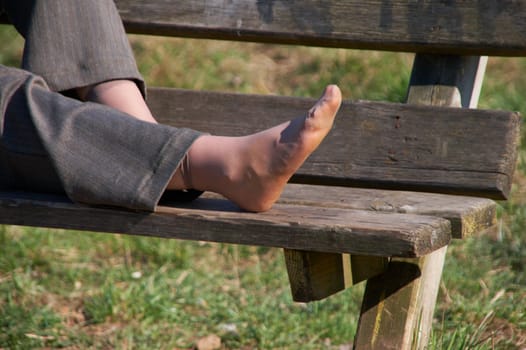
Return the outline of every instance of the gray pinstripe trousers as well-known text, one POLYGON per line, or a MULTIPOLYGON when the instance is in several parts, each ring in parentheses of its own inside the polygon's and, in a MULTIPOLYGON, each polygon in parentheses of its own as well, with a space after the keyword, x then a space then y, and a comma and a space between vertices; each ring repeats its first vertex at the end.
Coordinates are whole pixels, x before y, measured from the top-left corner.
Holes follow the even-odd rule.
POLYGON ((22 69, 0 66, 0 189, 66 193, 75 202, 116 206, 140 210, 154 210, 169 180, 190 146, 200 133, 196 131, 141 122, 108 107, 92 103, 83 103, 66 96, 74 88, 115 79, 129 79, 135 81, 144 95, 144 83, 138 71, 117 10, 111 0, 0 0, 0 11, 4 8, 12 22, 25 39, 25 44, 22 69))

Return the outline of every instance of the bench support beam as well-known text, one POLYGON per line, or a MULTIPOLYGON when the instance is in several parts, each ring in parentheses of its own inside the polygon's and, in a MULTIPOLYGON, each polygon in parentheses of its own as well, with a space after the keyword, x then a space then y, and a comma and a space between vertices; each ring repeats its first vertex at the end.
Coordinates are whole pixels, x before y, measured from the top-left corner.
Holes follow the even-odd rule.
MULTIPOLYGON (((386 273, 370 279, 367 283, 359 324, 354 344, 356 349, 423 349, 427 348, 447 247, 444 247, 422 258, 416 259, 392 259, 386 273)), ((407 103, 460 107, 476 107, 486 64, 486 58, 475 57, 416 55, 408 94, 407 103)))
POLYGON ((376 257, 334 253, 311 252, 287 249, 284 252, 287 269, 293 300, 297 302, 308 302, 323 299, 373 276, 382 273, 387 267, 388 259, 384 257, 376 257))
POLYGON ((363 302, 360 320, 355 341, 355 349, 424 349, 428 343, 432 319, 446 253, 447 246, 422 258, 416 259, 392 259, 385 274, 374 277, 368 281, 363 302))

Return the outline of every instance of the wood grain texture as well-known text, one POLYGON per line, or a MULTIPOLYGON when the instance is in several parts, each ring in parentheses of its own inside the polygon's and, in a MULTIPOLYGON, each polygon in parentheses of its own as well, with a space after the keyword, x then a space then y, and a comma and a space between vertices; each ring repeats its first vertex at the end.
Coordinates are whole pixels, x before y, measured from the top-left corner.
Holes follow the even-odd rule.
POLYGON ((391 213, 380 213, 368 211, 336 208, 320 208, 296 205, 278 204, 269 212, 257 214, 242 212, 228 201, 202 198, 186 206, 170 207, 159 207, 155 213, 143 213, 114 209, 98 208, 74 204, 33 194, 26 196, 3 192, 0 196, 0 222, 5 224, 59 228, 196 240, 276 247, 314 251, 383 256, 422 256, 450 242, 450 223, 445 219, 427 216, 391 213))
POLYGON ((390 262, 386 272, 374 277, 368 281, 362 307, 362 317, 359 323, 353 349, 362 350, 406 350, 413 349, 423 350, 428 348, 428 334, 419 333, 422 322, 430 326, 430 321, 422 310, 429 307, 429 300, 436 299, 437 284, 440 280, 447 246, 419 259, 399 259, 390 262), (363 314, 371 316, 363 318, 363 314))
MULTIPOLYGON (((198 38, 275 43, 362 49, 471 55, 512 56, 526 56, 526 1, 475 1, 446 1, 434 0, 422 2, 396 0, 382 1, 359 1, 313 0, 296 2, 288 1, 262 0, 243 1, 197 0, 192 1, 172 0, 116 0, 117 5, 128 32, 133 33, 198 38)), ((0 14, 0 23, 10 23, 5 14, 0 14)))
POLYGON ((421 54, 415 56, 410 82, 407 100, 414 104, 440 106, 460 106, 466 108, 477 108, 479 98, 488 58, 475 56, 433 55, 425 55, 421 54), (437 94, 444 98, 448 93, 447 89, 457 89, 452 95, 460 97, 460 101, 453 101, 439 100, 437 94), (437 66, 437 59, 440 59, 440 66, 437 66))
MULTIPOLYGON (((289 184, 285 189, 280 200, 281 203, 314 206, 331 207, 389 212, 409 213, 442 217, 451 222, 453 238, 463 238, 496 228, 496 202, 483 198, 412 192, 333 187, 293 184, 289 184)), ((325 298, 366 279, 376 276, 384 270, 381 258, 375 257, 363 257, 352 255, 347 262, 344 255, 331 253, 319 253, 285 250, 285 258, 292 295, 295 301, 308 302, 325 298), (349 274, 354 277, 350 283, 346 279, 344 268, 347 268, 349 274)))
MULTIPOLYGON (((306 206, 316 208, 332 208, 366 210, 378 212, 408 214, 431 216, 444 218, 451 223, 452 238, 463 239, 495 228, 497 224, 496 211, 497 206, 496 202, 490 199, 474 197, 432 193, 370 189, 346 187, 296 184, 288 183, 277 203, 282 204, 306 206)), ((210 192, 206 192, 202 195, 202 199, 222 200, 223 196, 210 192)))
POLYGON ((291 289, 292 299, 297 302, 308 302, 323 299, 340 291, 346 288, 344 276, 344 268, 342 258, 342 254, 335 253, 309 252, 297 250, 284 249, 284 254, 289 282, 291 289))
POLYGON ((502 55, 522 56, 526 54, 526 1, 475 1, 446 1, 434 0, 422 2, 395 0, 384 1, 334 0, 283 1, 265 0, 240 1, 198 0, 189 1, 173 0, 116 0, 128 32, 202 38, 237 40, 379 50, 445 53, 453 54, 502 55))
POLYGON ((323 299, 327 297, 352 286, 374 276, 384 272, 388 264, 388 259, 384 257, 363 256, 333 253, 311 252, 295 250, 285 249, 284 252, 286 264, 293 300, 297 302, 309 302, 323 299))
POLYGON ((435 216, 445 218, 451 222, 453 238, 461 239, 475 235, 492 228, 496 225, 496 203, 492 200, 483 198, 403 191, 397 191, 321 186, 293 184, 289 184, 285 189, 280 199, 280 203, 301 205, 378 211, 383 212, 406 213, 435 216))
MULTIPOLYGON (((520 119, 515 112, 459 109, 359 101, 344 103, 336 119, 335 126, 323 143, 299 170, 293 178, 293 182, 391 189, 398 189, 473 195, 502 199, 508 195, 517 156, 520 119)), ((173 89, 151 89, 149 93, 148 103, 160 122, 179 127, 187 127, 219 135, 243 135, 259 131, 304 114, 313 104, 313 99, 189 91, 173 89)))
MULTIPOLYGON (((487 230, 496 228, 496 202, 483 198, 412 192, 318 186, 309 185, 289 184, 285 189, 280 199, 281 203, 378 211, 383 212, 395 212, 437 216, 448 219, 452 226, 452 237, 457 238, 464 238, 487 230)), ((371 278, 383 272, 385 261, 377 257, 363 257, 352 255, 345 261, 345 255, 330 253, 318 253, 299 251, 285 250, 285 259, 293 300, 300 302, 309 302, 326 298, 364 280, 371 278), (350 282, 346 280, 346 272, 353 277, 350 282)))

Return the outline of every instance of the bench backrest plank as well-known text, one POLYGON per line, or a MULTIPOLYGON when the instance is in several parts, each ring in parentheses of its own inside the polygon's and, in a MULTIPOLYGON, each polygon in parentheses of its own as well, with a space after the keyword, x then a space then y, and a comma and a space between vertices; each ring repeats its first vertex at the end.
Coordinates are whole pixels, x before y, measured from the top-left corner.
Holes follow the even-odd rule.
POLYGON ((309 45, 347 48, 456 54, 499 55, 526 56, 526 1, 480 1, 476 0, 458 1, 443 1, 439 0, 417 1, 398 0, 384 1, 338 0, 316 1, 238 1, 203 0, 181 1, 152 0, 147 2, 136 0, 116 0, 117 5, 128 31, 134 33, 217 39, 309 45))
MULTIPOLYGON (((517 155, 517 145, 519 141, 519 116, 515 113, 500 111, 488 111, 375 102, 344 102, 331 133, 293 178, 292 182, 381 188, 415 190, 484 196, 494 198, 505 198, 509 192, 517 155)), ((219 135, 235 136, 256 132, 303 114, 313 105, 313 99, 272 96, 248 95, 192 91, 173 89, 150 89, 148 103, 161 123, 182 127, 187 127, 219 135)))

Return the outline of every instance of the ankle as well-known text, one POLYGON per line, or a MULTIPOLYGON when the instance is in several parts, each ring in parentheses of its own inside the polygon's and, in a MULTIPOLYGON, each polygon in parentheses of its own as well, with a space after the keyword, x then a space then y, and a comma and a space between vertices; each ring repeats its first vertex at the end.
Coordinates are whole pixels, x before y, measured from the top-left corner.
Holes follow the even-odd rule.
POLYGON ((186 182, 192 184, 192 188, 204 191, 211 191, 222 194, 223 192, 234 184, 233 180, 236 176, 236 167, 241 161, 241 156, 238 145, 238 138, 234 137, 227 137, 208 135, 203 135, 194 142, 188 151, 185 165, 186 167, 184 174, 188 178, 186 182))

